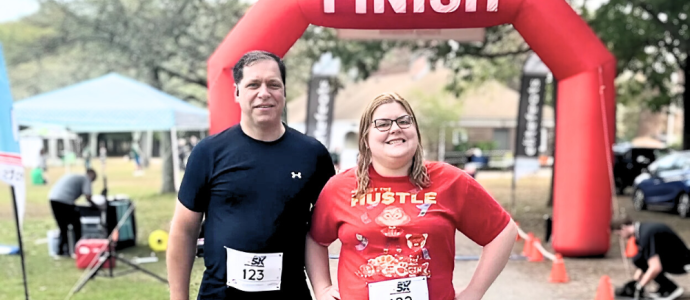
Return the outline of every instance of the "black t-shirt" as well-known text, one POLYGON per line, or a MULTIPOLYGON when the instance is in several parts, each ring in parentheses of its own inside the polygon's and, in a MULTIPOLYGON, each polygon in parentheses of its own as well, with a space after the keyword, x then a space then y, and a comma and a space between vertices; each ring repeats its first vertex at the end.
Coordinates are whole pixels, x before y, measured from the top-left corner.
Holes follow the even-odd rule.
POLYGON ((684 265, 690 263, 690 252, 683 241, 671 228, 664 224, 660 223, 639 223, 639 228, 636 228, 636 240, 639 250, 639 254, 644 260, 648 260, 653 256, 658 255, 662 265, 663 269, 670 271, 682 270, 684 265))
POLYGON ((205 233, 204 250, 205 270, 199 292, 198 299, 311 299, 304 271, 304 248, 311 208, 328 179, 334 175, 335 170, 327 149, 318 141, 286 126, 286 133, 276 141, 268 142, 259 141, 247 136, 237 125, 203 140, 191 152, 178 196, 181 203, 190 210, 205 213, 204 229, 205 233), (282 281, 280 291, 264 292, 244 292, 227 285, 226 247, 252 253, 283 253, 282 281))

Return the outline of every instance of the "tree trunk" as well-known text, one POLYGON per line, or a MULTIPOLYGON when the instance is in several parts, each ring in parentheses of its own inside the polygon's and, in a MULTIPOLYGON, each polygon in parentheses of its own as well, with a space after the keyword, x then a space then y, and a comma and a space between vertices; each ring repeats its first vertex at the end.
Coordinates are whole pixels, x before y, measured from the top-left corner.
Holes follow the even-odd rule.
MULTIPOLYGON (((176 193, 173 170, 172 146, 176 146, 176 141, 171 141, 170 131, 161 132, 160 141, 160 151, 162 162, 162 180, 161 193, 176 193)), ((150 84, 155 88, 162 91, 162 85, 158 71, 160 70, 153 63, 150 68, 150 84)))
POLYGON ((685 66, 683 66, 683 72, 685 84, 685 90, 683 93, 683 150, 687 150, 690 149, 690 120, 688 110, 690 107, 690 53, 688 53, 688 58, 685 59, 685 66))
POLYGON ((175 146, 175 144, 171 143, 170 131, 166 131, 161 133, 160 138, 160 150, 162 161, 162 182, 161 193, 175 193, 175 189, 173 171, 173 167, 172 146, 175 146))

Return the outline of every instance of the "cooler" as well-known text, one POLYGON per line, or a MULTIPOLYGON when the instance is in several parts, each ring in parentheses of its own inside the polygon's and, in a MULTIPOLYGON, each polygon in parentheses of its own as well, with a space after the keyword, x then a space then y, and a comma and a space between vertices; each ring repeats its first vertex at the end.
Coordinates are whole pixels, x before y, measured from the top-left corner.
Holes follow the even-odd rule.
MULTIPOLYGON (((84 269, 88 268, 90 263, 101 253, 108 250, 104 248, 108 245, 108 239, 82 239, 77 242, 75 250, 76 258, 76 266, 80 269, 84 269)), ((116 259, 112 258, 103 265, 103 268, 115 268, 115 260, 116 259)), ((98 263, 94 263, 91 267, 95 266, 98 263)))
MULTIPOLYGON (((105 239, 110 235, 124 215, 127 210, 133 205, 130 199, 123 195, 118 195, 107 200, 107 211, 105 214, 96 208, 88 206, 77 206, 81 216, 80 220, 82 224, 82 239, 105 239)), ((122 225, 118 231, 118 239, 114 241, 115 250, 121 250, 136 245, 136 226, 135 211, 132 211, 131 215, 123 221, 122 225)))

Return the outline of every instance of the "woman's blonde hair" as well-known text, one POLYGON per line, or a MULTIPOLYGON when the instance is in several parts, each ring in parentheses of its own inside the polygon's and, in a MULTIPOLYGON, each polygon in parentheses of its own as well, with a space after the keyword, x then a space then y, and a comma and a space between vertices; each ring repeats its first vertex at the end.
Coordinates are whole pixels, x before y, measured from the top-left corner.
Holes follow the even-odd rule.
POLYGON ((357 190, 353 198, 358 198, 365 194, 370 183, 369 166, 372 161, 372 154, 368 146, 368 136, 373 120, 374 111, 383 104, 394 103, 400 104, 412 118, 418 139, 418 143, 416 151, 414 155, 411 169, 409 173, 410 181, 419 188, 424 188, 430 186, 430 180, 425 166, 423 160, 423 149, 421 136, 416 117, 410 105, 406 100, 396 93, 383 93, 375 98, 368 106, 362 115, 360 120, 359 131, 359 153, 358 166, 356 171, 357 185, 357 190))

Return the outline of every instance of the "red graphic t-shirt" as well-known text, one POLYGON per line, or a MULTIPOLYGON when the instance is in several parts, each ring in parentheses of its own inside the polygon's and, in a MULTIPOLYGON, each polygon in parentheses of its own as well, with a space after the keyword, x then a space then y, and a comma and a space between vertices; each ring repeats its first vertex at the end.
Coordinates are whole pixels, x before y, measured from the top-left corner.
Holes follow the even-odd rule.
POLYGON ((420 190, 411 183, 408 177, 382 177, 370 166, 370 188, 366 195, 357 199, 353 198, 356 187, 355 169, 351 169, 332 177, 323 189, 315 206, 310 234, 317 243, 327 246, 337 239, 341 239, 342 245, 338 267, 338 283, 342 300, 368 300, 367 283, 410 277, 424 276, 428 278, 429 299, 440 300, 453 300, 455 293, 452 283, 455 252, 455 233, 456 229, 481 246, 488 244, 508 225, 510 216, 476 181, 460 169, 445 163, 427 162, 426 166, 431 180, 431 186, 420 190))

